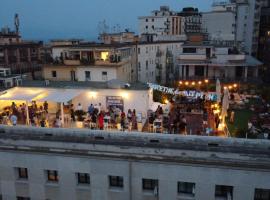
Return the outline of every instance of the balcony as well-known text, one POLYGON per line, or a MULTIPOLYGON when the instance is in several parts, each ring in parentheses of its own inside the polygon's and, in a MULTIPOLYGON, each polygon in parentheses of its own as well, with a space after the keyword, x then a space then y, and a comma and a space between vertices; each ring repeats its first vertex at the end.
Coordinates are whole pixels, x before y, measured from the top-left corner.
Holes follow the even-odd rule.
POLYGON ((120 66, 124 64, 128 63, 128 61, 124 61, 114 62, 99 60, 96 60, 95 63, 96 66, 120 66))
POLYGON ((76 65, 80 65, 81 64, 80 60, 75 60, 65 59, 64 62, 65 65, 76 66, 76 65))
POLYGON ((178 59, 183 60, 207 60, 206 54, 199 54, 193 53, 195 54, 183 54, 179 55, 178 59))
POLYGON ((243 54, 240 54, 236 55, 221 55, 224 56, 225 59, 229 61, 241 61, 245 60, 245 55, 243 54))

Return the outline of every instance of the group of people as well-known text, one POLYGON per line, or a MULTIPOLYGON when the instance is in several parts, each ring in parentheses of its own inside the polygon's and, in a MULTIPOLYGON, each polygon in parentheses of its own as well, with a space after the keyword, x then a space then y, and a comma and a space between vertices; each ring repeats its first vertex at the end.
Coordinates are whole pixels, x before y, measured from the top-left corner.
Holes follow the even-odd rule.
MULTIPOLYGON (((134 108, 133 111, 130 108, 126 114, 122 109, 115 106, 111 106, 109 107, 105 110, 101 103, 100 103, 97 105, 90 104, 87 110, 86 116, 83 120, 84 127, 94 129, 98 129, 102 130, 107 129, 116 129, 124 131, 127 130, 137 130, 137 116, 136 111, 134 108)), ((79 103, 75 112, 80 113, 84 113, 83 109, 80 103, 79 103)))
POLYGON ((161 106, 158 106, 157 110, 149 115, 148 121, 149 127, 149 131, 152 132, 152 131, 159 132, 163 132, 163 129, 166 129, 169 134, 186 134, 187 132, 186 128, 187 126, 187 122, 185 116, 181 114, 180 109, 179 107, 172 107, 169 112, 168 115, 164 115, 164 114, 163 110, 161 106))
POLYGON ((19 121, 22 124, 30 124, 34 126, 45 126, 47 116, 48 112, 48 106, 49 106, 47 101, 44 102, 43 105, 38 106, 36 102, 37 101, 32 101, 31 105, 27 107, 28 106, 24 103, 18 105, 14 102, 9 106, 6 107, 0 116, 2 124, 9 124, 9 123, 14 126, 16 126, 19 121), (28 112, 28 117, 30 118, 27 118, 27 110, 28 112))

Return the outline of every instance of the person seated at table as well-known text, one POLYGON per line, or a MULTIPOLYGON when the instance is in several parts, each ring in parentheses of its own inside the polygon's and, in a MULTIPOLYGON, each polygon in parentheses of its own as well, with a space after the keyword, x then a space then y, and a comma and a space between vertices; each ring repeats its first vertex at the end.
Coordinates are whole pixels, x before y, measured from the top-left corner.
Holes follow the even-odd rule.
POLYGON ((60 118, 56 118, 54 125, 55 128, 61 128, 62 127, 62 123, 60 118))
POLYGON ((74 106, 72 103, 69 108, 70 112, 70 115, 73 122, 77 121, 75 119, 75 115, 74 106))
POLYGON ((41 121, 40 122, 40 127, 46 127, 46 122, 45 118, 42 117, 41 121))
POLYGON ((148 119, 148 131, 151 132, 153 131, 153 126, 155 118, 154 119, 154 115, 155 114, 151 113, 148 119))

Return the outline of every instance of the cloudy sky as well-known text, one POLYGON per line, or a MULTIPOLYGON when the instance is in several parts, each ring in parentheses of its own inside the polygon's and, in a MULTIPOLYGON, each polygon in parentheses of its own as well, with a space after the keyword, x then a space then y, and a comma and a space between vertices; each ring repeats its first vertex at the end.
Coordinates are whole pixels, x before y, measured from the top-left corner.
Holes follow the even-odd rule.
POLYGON ((97 39, 98 29, 98 23, 104 20, 112 28, 118 24, 122 30, 128 28, 133 31, 137 32, 138 26, 138 22, 137 17, 149 15, 152 10, 159 9, 159 5, 167 5, 171 8, 176 11, 180 10, 184 7, 198 7, 201 11, 205 11, 209 10, 213 0, 132 0, 1 0, 0 13, 0 27, 8 26, 14 29, 13 20, 15 13, 18 13, 20 18, 20 30, 24 39, 40 39, 44 40, 60 38, 80 38, 93 40, 97 39))

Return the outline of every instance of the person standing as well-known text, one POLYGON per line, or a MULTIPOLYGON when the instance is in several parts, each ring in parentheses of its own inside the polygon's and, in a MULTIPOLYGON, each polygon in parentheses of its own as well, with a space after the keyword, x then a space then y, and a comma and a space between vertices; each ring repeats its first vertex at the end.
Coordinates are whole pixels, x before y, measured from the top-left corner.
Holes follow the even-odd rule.
POLYGON ((10 120, 13 126, 16 126, 17 124, 17 117, 13 112, 10 118, 10 120))
POLYGON ((104 116, 102 111, 98 116, 98 119, 99 129, 102 130, 104 129, 104 116))
POLYGON ((43 104, 43 107, 46 113, 48 113, 48 104, 46 100, 43 104))
POLYGON ((123 131, 125 131, 125 123, 126 117, 124 112, 122 112, 121 115, 121 121, 120 119, 121 129, 123 131))

